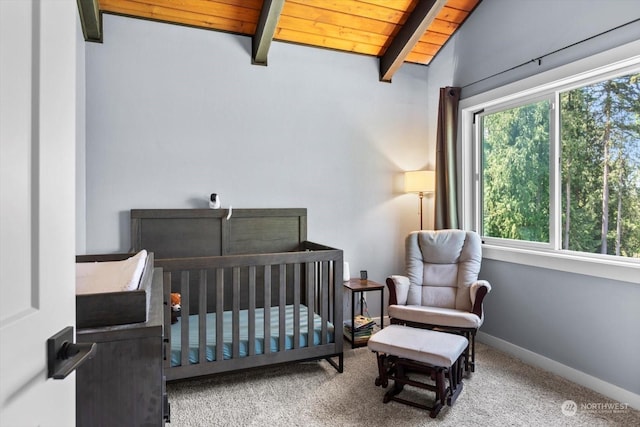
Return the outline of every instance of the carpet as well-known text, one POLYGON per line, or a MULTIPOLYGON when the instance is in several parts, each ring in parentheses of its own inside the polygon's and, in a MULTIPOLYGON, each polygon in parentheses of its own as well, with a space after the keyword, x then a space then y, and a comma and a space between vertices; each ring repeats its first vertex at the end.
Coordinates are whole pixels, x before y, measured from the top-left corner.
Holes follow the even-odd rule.
MULTIPOLYGON (((454 407, 445 406, 436 419, 429 418, 428 412, 396 402, 381 403, 386 389, 374 385, 377 372, 375 355, 366 348, 345 349, 344 373, 340 374, 325 361, 297 363, 169 383, 167 389, 171 406, 171 426, 371 426, 545 426, 640 426, 640 412, 622 403, 613 401, 601 395, 541 369, 527 365, 517 359, 478 342, 476 349, 476 371, 464 380, 464 387, 454 407)), ((432 392, 407 386, 401 395, 413 399, 432 399, 432 392)))

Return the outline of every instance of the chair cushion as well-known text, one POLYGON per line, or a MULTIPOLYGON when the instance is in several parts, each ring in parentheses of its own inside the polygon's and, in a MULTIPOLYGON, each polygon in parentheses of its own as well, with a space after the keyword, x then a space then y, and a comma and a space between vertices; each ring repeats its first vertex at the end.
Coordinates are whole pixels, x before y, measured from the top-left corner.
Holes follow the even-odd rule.
POLYGON ((481 266, 481 242, 477 233, 460 230, 415 231, 408 235, 405 242, 406 264, 407 276, 410 282, 410 287, 407 298, 407 304, 424 305, 435 305, 441 307, 470 311, 472 304, 469 291, 469 286, 476 281, 481 266))
POLYGON ((421 286, 415 288, 420 288, 421 294, 421 299, 417 300, 419 302, 412 302, 408 297, 407 304, 412 304, 426 306, 431 306, 455 309, 456 308, 456 297, 459 291, 457 287, 439 286, 428 285, 430 286, 421 286))
POLYGON ((425 363, 433 366, 450 367, 457 360, 468 345, 468 340, 462 336, 458 335, 396 325, 390 325, 376 333, 369 339, 368 346, 370 350, 425 363))
POLYGON ((388 317, 402 320, 431 325, 437 325, 462 328, 478 328, 483 324, 483 319, 473 313, 456 309, 415 305, 408 305, 404 306, 398 305, 390 305, 388 308, 388 317))

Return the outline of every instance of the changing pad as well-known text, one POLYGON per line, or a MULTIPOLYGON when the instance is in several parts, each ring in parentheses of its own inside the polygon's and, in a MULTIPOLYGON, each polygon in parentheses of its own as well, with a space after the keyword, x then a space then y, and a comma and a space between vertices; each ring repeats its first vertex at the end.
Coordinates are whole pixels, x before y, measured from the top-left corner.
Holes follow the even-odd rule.
POLYGON ((147 258, 147 250, 142 250, 135 255, 125 260, 119 261, 95 262, 76 263, 76 295, 100 293, 129 291, 138 289, 147 258))

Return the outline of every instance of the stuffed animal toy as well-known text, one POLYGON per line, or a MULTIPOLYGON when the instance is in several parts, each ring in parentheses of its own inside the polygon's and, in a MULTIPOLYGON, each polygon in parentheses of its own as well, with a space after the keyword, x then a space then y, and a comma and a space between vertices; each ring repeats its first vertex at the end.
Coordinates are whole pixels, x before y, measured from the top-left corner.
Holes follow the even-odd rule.
POLYGON ((170 297, 171 303, 171 323, 173 324, 178 322, 177 318, 181 310, 181 297, 180 293, 171 293, 170 297))

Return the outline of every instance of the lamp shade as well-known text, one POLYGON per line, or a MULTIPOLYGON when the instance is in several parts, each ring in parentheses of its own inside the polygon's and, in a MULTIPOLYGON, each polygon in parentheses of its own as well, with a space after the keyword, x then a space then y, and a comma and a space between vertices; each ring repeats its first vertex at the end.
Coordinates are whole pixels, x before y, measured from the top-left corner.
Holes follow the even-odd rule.
POLYGON ((409 171, 405 173, 405 192, 415 192, 419 193, 430 192, 435 192, 435 171, 409 171))

